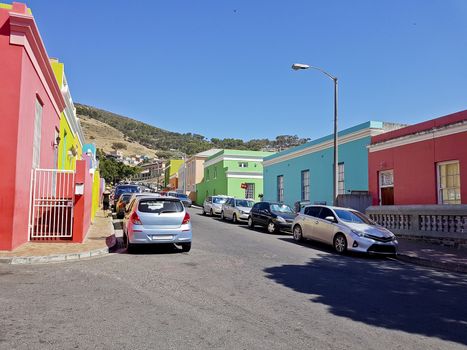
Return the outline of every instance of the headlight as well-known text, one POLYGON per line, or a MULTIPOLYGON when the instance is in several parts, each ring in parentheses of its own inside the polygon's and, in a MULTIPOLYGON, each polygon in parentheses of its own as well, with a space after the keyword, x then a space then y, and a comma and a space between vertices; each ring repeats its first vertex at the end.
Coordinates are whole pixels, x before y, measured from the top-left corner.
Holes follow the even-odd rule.
POLYGON ((351 232, 359 236, 360 237, 365 237, 365 233, 357 230, 352 229, 351 232))
POLYGON ((282 223, 286 223, 286 220, 283 218, 279 216, 277 216, 276 219, 276 221, 282 223))

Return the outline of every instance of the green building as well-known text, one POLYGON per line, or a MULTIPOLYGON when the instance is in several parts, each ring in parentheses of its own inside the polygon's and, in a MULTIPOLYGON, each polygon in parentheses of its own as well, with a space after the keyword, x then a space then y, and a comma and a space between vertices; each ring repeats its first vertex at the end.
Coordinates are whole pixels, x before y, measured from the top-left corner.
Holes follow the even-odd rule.
POLYGON ((197 204, 202 204, 207 196, 216 195, 224 195, 233 196, 239 198, 250 198, 255 200, 259 200, 259 195, 263 193, 263 158, 273 154, 272 152, 247 151, 239 150, 222 150, 207 158, 204 164, 204 179, 196 186, 197 194, 197 204))

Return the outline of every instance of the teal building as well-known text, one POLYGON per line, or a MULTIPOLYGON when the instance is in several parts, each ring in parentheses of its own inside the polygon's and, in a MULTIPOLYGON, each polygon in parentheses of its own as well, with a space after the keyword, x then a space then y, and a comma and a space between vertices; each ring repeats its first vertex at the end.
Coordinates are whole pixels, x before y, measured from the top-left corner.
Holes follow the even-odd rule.
MULTIPOLYGON (((264 159, 264 200, 283 202, 293 207, 297 201, 332 205, 333 201, 333 135, 329 135, 269 156, 264 159)), ((400 127, 400 125, 376 121, 370 121, 338 132, 338 194, 347 194, 353 191, 368 191, 368 152, 367 148, 371 141, 371 137, 400 127)))

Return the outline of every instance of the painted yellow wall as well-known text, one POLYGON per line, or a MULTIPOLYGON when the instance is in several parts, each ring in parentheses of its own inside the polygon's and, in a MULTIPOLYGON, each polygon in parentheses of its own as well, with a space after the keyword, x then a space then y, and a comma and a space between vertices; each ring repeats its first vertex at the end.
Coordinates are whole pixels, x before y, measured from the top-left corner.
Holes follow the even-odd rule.
POLYGON ((93 223, 97 210, 99 209, 100 197, 100 175, 99 170, 96 169, 94 175, 92 193, 92 197, 91 216, 91 220, 93 223))
MULTIPOLYGON (((70 127, 64 112, 62 112, 60 116, 60 129, 59 133, 60 137, 60 142, 58 148, 58 155, 57 168, 67 170, 76 170, 76 160, 81 159, 82 153, 82 148, 79 142, 78 136, 73 134, 70 127), (77 152, 76 156, 70 155, 69 153, 73 148, 77 152)), ((55 60, 51 60, 50 62, 55 76, 61 89, 63 86, 64 64, 55 60)))

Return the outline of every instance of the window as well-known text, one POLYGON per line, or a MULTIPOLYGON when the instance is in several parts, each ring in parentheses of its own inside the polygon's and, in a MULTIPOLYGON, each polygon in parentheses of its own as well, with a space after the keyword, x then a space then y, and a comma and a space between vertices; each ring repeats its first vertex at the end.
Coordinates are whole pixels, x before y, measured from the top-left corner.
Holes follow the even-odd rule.
POLYGON ((284 180, 283 175, 279 175, 278 177, 277 175, 277 201, 279 202, 283 202, 284 198, 284 180))
POLYGON ((459 161, 453 161, 449 162, 438 163, 438 204, 461 204, 460 183, 460 172, 459 161))
POLYGON ((246 187, 247 186, 245 190, 245 198, 250 199, 254 199, 255 197, 255 184, 253 183, 246 183, 246 187))
POLYGON ((304 201, 309 201, 310 199, 310 177, 309 170, 303 170, 301 173, 301 200, 304 201))
POLYGON ((157 214, 166 213, 183 212, 183 205, 180 201, 176 201, 168 200, 158 198, 156 199, 144 199, 140 201, 138 207, 138 211, 145 213, 159 213, 157 214))
POLYGON ((217 167, 215 167, 214 170, 214 179, 218 178, 217 177, 217 167))
POLYGON ((248 166, 248 162, 239 162, 238 165, 239 168, 247 168, 248 166))
POLYGON ((335 220, 335 216, 334 214, 329 208, 323 207, 322 207, 320 212, 319 217, 320 218, 324 220, 325 220, 325 218, 330 216, 334 218, 335 220))
POLYGON ((315 206, 313 207, 306 207, 304 211, 304 214, 309 216, 318 217, 319 217, 319 212, 320 214, 321 207, 317 207, 315 206))
POLYGON ((35 109, 34 130, 33 149, 32 168, 39 168, 40 162, 41 135, 42 125, 42 113, 43 107, 40 101, 36 97, 35 105, 35 109))
POLYGON ((344 163, 339 163, 338 166, 338 194, 345 194, 344 174, 344 163))

